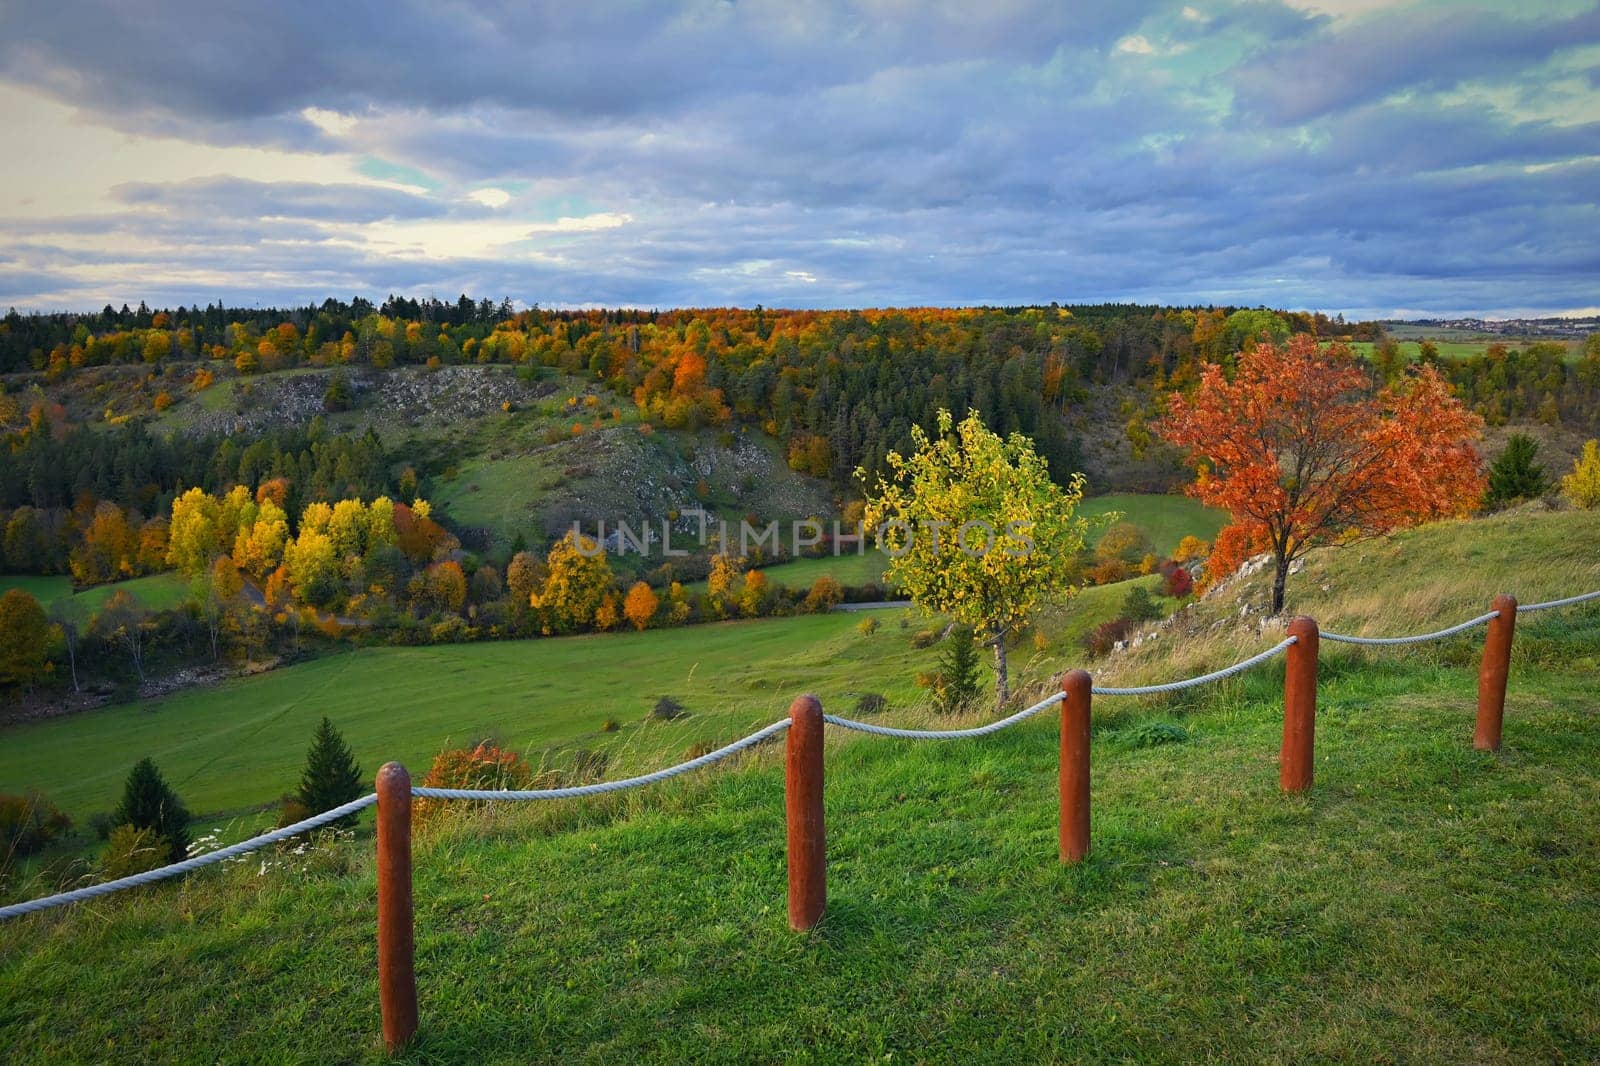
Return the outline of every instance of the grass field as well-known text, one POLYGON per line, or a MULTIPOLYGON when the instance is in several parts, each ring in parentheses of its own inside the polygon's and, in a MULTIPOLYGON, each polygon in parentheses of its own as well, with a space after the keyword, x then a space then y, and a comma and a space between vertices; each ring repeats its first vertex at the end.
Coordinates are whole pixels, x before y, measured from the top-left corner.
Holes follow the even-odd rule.
MULTIPOLYGON (((1581 357, 1583 348, 1582 342, 1552 338, 1527 338, 1496 336, 1486 336, 1472 339, 1436 339, 1434 343, 1441 358, 1447 360, 1460 360, 1482 355, 1491 344, 1500 344, 1510 349, 1517 349, 1533 343, 1555 343, 1565 345, 1568 351, 1567 361, 1571 362, 1581 357)), ((1420 358, 1420 344, 1416 339, 1397 340, 1397 344, 1402 358, 1409 362, 1420 358)), ((1371 342, 1350 342, 1349 348, 1371 359, 1376 345, 1371 342)))
MULTIPOLYGON (((810 935, 786 929, 781 748, 644 793, 465 814, 417 839, 417 963, 422 1029, 404 1061, 919 1061, 1594 1061, 1600 1052, 1594 932, 1600 921, 1600 723, 1594 714, 1593 671, 1572 664, 1600 648, 1600 608, 1529 617, 1520 627, 1503 753, 1471 751, 1476 638, 1372 654, 1324 648, 1314 791, 1294 798, 1278 792, 1275 759, 1281 728, 1281 667, 1274 665, 1174 702, 1095 701, 1093 850, 1080 867, 1056 862, 1057 730, 1048 716, 981 740, 936 744, 836 737, 827 754, 828 914, 810 935), (1151 722, 1180 725, 1179 742, 1145 747, 1151 722)), ((254 861, 171 887, 0 925, 0 1046, 35 1061, 380 1060, 373 938, 375 882, 368 840, 260 871, 254 861)))
POLYGON ((12 588, 20 588, 32 594, 48 612, 56 603, 64 604, 79 621, 87 622, 117 591, 126 591, 150 610, 170 609, 181 603, 187 594, 187 587, 176 574, 162 573, 90 588, 74 594, 70 578, 62 576, 0 575, 0 595, 12 588))
POLYGON ((1210 542, 1228 521, 1227 513, 1206 507, 1193 498, 1180 495, 1136 494, 1112 494, 1085 499, 1078 512, 1085 516, 1099 516, 1114 511, 1122 512, 1125 520, 1141 527, 1152 537, 1158 553, 1169 555, 1185 535, 1193 535, 1210 542))

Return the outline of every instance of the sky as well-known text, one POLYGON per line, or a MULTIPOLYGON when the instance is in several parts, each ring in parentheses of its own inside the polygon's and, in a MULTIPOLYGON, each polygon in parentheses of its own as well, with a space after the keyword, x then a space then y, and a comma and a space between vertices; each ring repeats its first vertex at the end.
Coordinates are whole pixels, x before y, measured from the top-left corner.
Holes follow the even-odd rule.
POLYGON ((1383 317, 1595 314, 1600 292, 1600 3, 1336 0, 944 0, 469 3, 0 0, 0 303, 24 310, 89 310, 124 303, 270 305, 389 294, 510 298, 520 305, 859 307, 1118 301, 1260 305, 1383 317))

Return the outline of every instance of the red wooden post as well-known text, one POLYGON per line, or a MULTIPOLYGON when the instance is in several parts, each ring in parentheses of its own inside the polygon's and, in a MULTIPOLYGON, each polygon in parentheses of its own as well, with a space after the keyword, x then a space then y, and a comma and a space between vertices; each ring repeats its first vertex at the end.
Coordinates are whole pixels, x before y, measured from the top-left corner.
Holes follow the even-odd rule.
POLYGON ((1501 744, 1504 706, 1517 610, 1517 600, 1511 595, 1502 594, 1495 597, 1491 605, 1500 614, 1489 622, 1480 669, 1476 726, 1473 747, 1478 750, 1499 751, 1501 744))
POLYGON ((824 723, 821 703, 815 695, 803 695, 794 700, 790 709, 791 726, 788 732, 786 754, 786 803, 789 889, 788 898, 789 921, 793 929, 803 931, 815 927, 826 906, 825 829, 823 805, 824 723))
POLYGON ((1314 735, 1319 638, 1319 628, 1314 619, 1299 616, 1288 625, 1288 634, 1297 638, 1287 649, 1284 694, 1285 713, 1280 763, 1280 787, 1284 792, 1308 791, 1313 781, 1314 735))
POLYGON ((1080 862, 1088 852, 1090 844, 1090 724, 1092 681, 1090 675, 1082 670, 1073 670, 1065 675, 1062 682, 1064 697, 1062 704, 1059 777, 1060 801, 1059 845, 1061 863, 1080 862))
POLYGON ((410 777, 404 765, 389 761, 377 773, 377 855, 379 992, 384 1043, 390 1052, 399 1051, 417 1031, 418 1017, 414 964, 411 834, 412 798, 410 777))

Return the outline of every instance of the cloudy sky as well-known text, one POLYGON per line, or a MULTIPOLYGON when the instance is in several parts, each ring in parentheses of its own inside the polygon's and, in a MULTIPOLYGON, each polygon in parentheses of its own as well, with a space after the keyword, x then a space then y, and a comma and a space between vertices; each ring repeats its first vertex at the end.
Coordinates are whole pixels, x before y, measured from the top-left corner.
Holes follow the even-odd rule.
POLYGON ((1118 300, 1263 304, 1366 315, 1592 313, 1600 299, 1600 5, 1593 0, 1382 2, 1378 0, 937 0, 715 0, 689 3, 123 2, 0 1, 0 306, 78 310, 113 302, 262 304, 398 292, 573 305, 865 306, 1118 300))

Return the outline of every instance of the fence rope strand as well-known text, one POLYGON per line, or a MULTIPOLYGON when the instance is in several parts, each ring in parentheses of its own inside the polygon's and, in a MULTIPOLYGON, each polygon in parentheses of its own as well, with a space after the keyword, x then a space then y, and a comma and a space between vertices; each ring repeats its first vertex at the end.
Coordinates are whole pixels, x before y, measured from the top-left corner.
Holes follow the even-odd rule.
POLYGON ((1181 690, 1224 679, 1244 671, 1281 653, 1298 641, 1292 635, 1271 648, 1225 668, 1193 678, 1156 685, 1120 688, 1094 686, 1091 691, 1095 695, 1128 696, 1156 694, 1181 690))
POLYGON ((1562 599, 1527 605, 1519 605, 1517 609, 1518 613, 1522 613, 1561 607, 1575 604, 1600 598, 1600 590, 1599 590, 1562 599))
POLYGON ((1495 610, 1439 631, 1415 635, 1394 637, 1364 637, 1334 633, 1325 631, 1320 634, 1321 639, 1345 644, 1382 646, 1405 645, 1430 641, 1454 635, 1491 621, 1499 615, 1499 611, 1495 610))
POLYGON ((215 851, 196 856, 153 870, 134 874, 123 878, 6 906, 0 908, 0 920, 58 906, 94 898, 124 889, 157 882, 252 852, 261 848, 321 827, 376 803, 378 797, 373 793, 288 826, 215 851))
POLYGON ((875 735, 911 739, 945 740, 978 737, 992 734, 1035 715, 1049 707, 1059 703, 1064 697, 1062 693, 1057 692, 1035 704, 1006 718, 978 727, 949 730, 927 730, 905 729, 872 724, 825 714, 824 721, 842 728, 875 735))
POLYGON ((456 789, 413 786, 412 794, 418 797, 440 799, 526 801, 565 799, 613 792, 639 787, 670 778, 719 761, 750 747, 790 727, 792 720, 786 717, 726 746, 672 767, 635 777, 585 785, 549 789, 527 790, 456 789))

